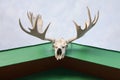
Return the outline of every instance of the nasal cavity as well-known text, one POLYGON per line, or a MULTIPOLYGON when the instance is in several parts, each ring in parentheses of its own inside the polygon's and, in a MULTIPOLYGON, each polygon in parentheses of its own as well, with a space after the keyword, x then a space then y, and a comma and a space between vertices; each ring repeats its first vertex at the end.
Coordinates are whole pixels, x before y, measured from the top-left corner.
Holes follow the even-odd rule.
POLYGON ((57 55, 61 55, 62 54, 62 50, 59 48, 58 47, 57 54, 57 55))

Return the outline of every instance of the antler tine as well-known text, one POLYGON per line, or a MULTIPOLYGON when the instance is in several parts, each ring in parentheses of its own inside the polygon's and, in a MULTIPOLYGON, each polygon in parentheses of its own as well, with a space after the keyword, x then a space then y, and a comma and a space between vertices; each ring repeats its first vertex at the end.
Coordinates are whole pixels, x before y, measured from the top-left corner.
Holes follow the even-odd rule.
POLYGON ((97 13, 97 18, 96 15, 92 21, 91 16, 90 9, 87 7, 88 12, 89 22, 87 25, 87 29, 86 32, 92 28, 96 23, 98 21, 99 15, 99 10, 97 13))
POLYGON ((99 15, 99 10, 97 13, 97 18, 95 15, 93 22, 95 25, 97 21, 98 21, 99 15))
POLYGON ((89 8, 87 7, 88 12, 89 22, 90 24, 91 20, 92 22, 91 15, 89 8))
POLYGON ((35 17, 32 15, 34 14, 30 12, 28 13, 27 14, 27 15, 30 21, 33 28, 31 30, 29 27, 30 32, 29 32, 23 28, 23 27, 21 23, 20 18, 19 20, 19 24, 22 30, 27 33, 31 35, 41 39, 44 40, 53 41, 51 42, 55 41, 53 39, 45 38, 46 33, 50 25, 50 22, 44 32, 40 33, 39 34, 38 27, 42 27, 43 26, 38 26, 38 23, 42 24, 41 20, 42 22, 40 15, 38 15, 35 17), (40 20, 40 21, 37 20, 41 19, 40 20), (34 18, 35 20, 32 19, 34 18))
POLYGON ((69 43, 81 37, 94 26, 98 20, 99 16, 99 12, 98 10, 97 17, 95 16, 93 20, 92 20, 90 11, 88 7, 87 8, 89 21, 87 22, 89 23, 85 22, 85 28, 83 29, 81 29, 81 25, 80 27, 75 21, 73 21, 75 25, 77 34, 77 36, 68 40, 68 44, 69 43))
POLYGON ((80 25, 78 25, 74 20, 73 22, 76 28, 77 36, 72 38, 67 41, 69 43, 77 39, 83 35, 84 34, 83 31, 85 31, 87 28, 87 24, 85 22, 85 28, 83 29, 82 30, 80 25))
POLYGON ((29 34, 31 33, 29 32, 24 29, 22 23, 21 25, 21 20, 19 18, 19 24, 21 29, 25 32, 29 34))
POLYGON ((32 19, 33 13, 29 12, 27 12, 27 16, 30 21, 32 26, 33 26, 32 23, 32 19))

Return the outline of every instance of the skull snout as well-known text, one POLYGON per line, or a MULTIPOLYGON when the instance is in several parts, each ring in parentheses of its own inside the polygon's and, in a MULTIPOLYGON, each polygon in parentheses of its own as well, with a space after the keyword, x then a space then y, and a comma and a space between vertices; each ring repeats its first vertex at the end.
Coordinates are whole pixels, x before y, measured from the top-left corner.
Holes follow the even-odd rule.
POLYGON ((62 50, 59 48, 58 47, 57 54, 57 55, 61 55, 62 54, 62 50))
POLYGON ((65 54, 67 43, 67 41, 63 39, 58 39, 60 40, 55 40, 54 44, 53 45, 55 53, 55 57, 58 61, 59 60, 63 59, 65 54))

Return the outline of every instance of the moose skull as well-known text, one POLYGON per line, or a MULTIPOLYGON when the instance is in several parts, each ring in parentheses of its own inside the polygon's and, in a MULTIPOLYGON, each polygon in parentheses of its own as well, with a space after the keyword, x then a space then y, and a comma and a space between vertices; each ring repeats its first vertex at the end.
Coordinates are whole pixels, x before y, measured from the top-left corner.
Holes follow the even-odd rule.
POLYGON ((67 46, 67 41, 66 41, 63 39, 58 39, 60 40, 55 40, 54 45, 53 43, 53 47, 55 51, 55 58, 58 60, 60 60, 64 58, 67 46))
POLYGON ((68 44, 75 40, 80 38, 81 37, 95 25, 98 20, 99 16, 99 12, 98 10, 97 17, 96 15, 92 21, 91 16, 89 8, 87 6, 89 21, 87 22, 85 22, 85 28, 83 29, 81 29, 81 25, 80 27, 75 21, 73 21, 75 25, 77 34, 77 36, 67 40, 61 39, 55 40, 50 38, 46 38, 45 36, 50 24, 50 22, 44 32, 42 32, 41 33, 43 24, 42 17, 40 15, 34 16, 33 17, 33 13, 29 12, 30 13, 27 13, 28 18, 30 21, 33 28, 31 29, 29 28, 30 31, 25 30, 22 25, 20 19, 19 20, 19 24, 22 30, 27 33, 31 35, 41 39, 43 40, 47 40, 53 42, 53 47, 55 51, 55 58, 58 60, 60 60, 64 58, 66 50, 68 44))

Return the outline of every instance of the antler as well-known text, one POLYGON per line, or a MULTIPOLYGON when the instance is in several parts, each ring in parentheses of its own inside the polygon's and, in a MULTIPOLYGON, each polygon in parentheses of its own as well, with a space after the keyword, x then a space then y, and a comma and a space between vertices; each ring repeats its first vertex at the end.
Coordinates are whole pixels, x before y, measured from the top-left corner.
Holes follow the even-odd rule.
POLYGON ((75 21, 73 21, 76 27, 77 35, 76 37, 68 40, 68 44, 69 43, 81 37, 94 26, 98 20, 99 16, 99 12, 98 10, 97 17, 96 15, 92 21, 91 16, 89 8, 87 7, 88 12, 89 22, 85 22, 85 28, 83 29, 81 29, 81 25, 80 27, 75 21))
POLYGON ((23 28, 22 24, 21 23, 20 18, 19 20, 19 24, 22 30, 27 33, 31 35, 41 39, 44 40, 53 41, 51 42, 55 41, 53 39, 45 38, 46 33, 50 25, 50 22, 47 27, 43 33, 39 32, 38 29, 39 27, 40 29, 40 31, 41 31, 43 23, 42 18, 40 15, 34 16, 33 17, 33 13, 29 12, 28 14, 27 12, 28 19, 30 20, 32 27, 32 29, 29 28, 30 32, 29 32, 23 28))

